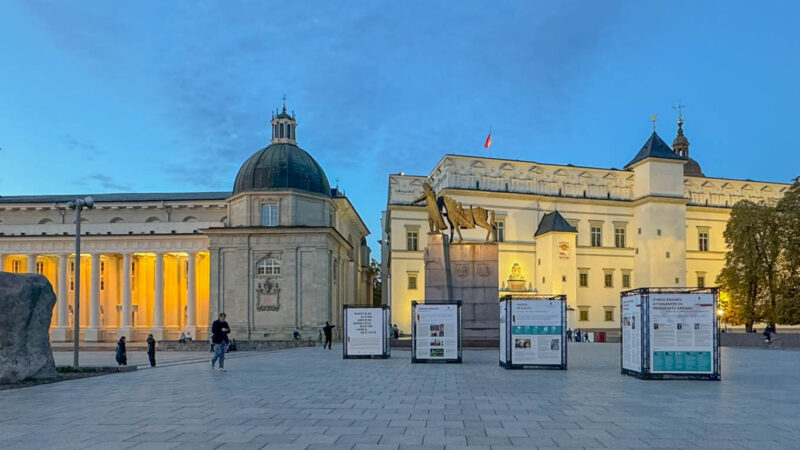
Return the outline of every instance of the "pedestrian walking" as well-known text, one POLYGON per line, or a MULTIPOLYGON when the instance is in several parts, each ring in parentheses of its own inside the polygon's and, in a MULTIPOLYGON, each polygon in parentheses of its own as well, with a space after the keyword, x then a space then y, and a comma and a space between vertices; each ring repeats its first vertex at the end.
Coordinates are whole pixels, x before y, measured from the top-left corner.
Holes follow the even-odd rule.
POLYGON ((323 330, 325 338, 325 342, 323 346, 323 349, 327 346, 329 350, 331 349, 332 341, 332 329, 336 326, 330 325, 328 321, 327 320, 323 330))
POLYGON ((571 329, 568 329, 566 333, 567 340, 568 342, 572 342, 573 337, 573 333, 571 329))
POLYGON ((214 351, 214 355, 211 360, 211 367, 214 368, 216 362, 219 361, 219 370, 225 373, 224 363, 226 347, 229 341, 228 338, 228 334, 230 330, 228 323, 226 321, 226 313, 220 313, 218 320, 213 321, 212 328, 212 342, 214 351))
POLYGON ((581 331, 580 329, 576 329, 575 332, 575 342, 581 342, 581 331))
POLYGON ((115 358, 119 366, 127 366, 126 340, 126 339, 123 335, 119 340, 117 344, 116 352, 116 356, 115 358))
POLYGON ((393 335, 394 339, 399 339, 399 329, 396 323, 393 326, 393 335))
POLYGON ((149 334, 147 340, 146 340, 148 348, 147 351, 148 356, 151 367, 155 367, 156 365, 155 355, 156 351, 156 341, 153 336, 153 334, 149 334))

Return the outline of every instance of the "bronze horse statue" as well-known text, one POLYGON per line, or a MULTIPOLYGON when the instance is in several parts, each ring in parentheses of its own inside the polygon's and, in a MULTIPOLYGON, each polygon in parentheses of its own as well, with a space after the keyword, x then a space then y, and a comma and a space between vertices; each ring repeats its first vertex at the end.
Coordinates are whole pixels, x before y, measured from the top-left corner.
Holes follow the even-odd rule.
POLYGON ((463 241, 460 229, 473 229, 477 226, 487 230, 485 241, 488 242, 493 233, 496 229, 494 211, 475 206, 471 206, 466 210, 461 203, 448 196, 442 196, 443 201, 446 213, 445 216, 450 225, 450 242, 452 243, 455 232, 459 237, 459 242, 463 241))

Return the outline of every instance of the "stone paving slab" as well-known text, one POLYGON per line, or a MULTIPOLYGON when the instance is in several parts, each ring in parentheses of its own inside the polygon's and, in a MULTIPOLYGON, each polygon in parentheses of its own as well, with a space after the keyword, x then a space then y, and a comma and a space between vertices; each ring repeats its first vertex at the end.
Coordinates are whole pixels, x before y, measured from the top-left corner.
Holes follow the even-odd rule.
POLYGON ((739 449, 758 448, 797 448, 800 437, 796 411, 800 400, 800 352, 722 348, 722 381, 644 381, 620 375, 618 344, 571 344, 569 371, 508 371, 498 367, 496 350, 465 350, 463 365, 411 365, 409 352, 395 350, 389 360, 342 360, 341 352, 312 348, 236 355, 227 361, 228 373, 212 370, 207 362, 193 363, 175 354, 175 364, 145 370, 0 392, 0 449, 94 448, 173 449, 213 449, 224 447, 243 449, 420 449, 609 448, 618 449, 691 448, 739 449))

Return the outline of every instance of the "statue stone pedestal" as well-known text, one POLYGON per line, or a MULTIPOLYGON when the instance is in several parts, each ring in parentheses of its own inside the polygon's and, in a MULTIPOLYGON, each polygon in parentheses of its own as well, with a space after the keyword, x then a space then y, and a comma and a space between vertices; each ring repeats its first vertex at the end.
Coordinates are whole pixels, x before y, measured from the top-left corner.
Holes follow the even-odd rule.
POLYGON ((428 242, 425 252, 425 301, 453 301, 460 300, 462 304, 462 337, 464 346, 499 346, 498 277, 498 248, 496 243, 448 243, 449 236, 431 232, 428 236, 428 242))

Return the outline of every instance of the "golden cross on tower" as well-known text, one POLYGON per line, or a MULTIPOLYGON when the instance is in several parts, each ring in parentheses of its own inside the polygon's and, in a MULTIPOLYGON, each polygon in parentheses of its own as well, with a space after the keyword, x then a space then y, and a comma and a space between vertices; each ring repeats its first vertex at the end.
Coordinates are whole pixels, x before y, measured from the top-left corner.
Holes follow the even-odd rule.
POLYGON ((651 120, 653 123, 653 128, 654 132, 656 131, 656 127, 657 117, 658 119, 657 114, 653 114, 651 118, 651 120))

